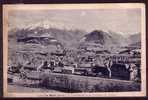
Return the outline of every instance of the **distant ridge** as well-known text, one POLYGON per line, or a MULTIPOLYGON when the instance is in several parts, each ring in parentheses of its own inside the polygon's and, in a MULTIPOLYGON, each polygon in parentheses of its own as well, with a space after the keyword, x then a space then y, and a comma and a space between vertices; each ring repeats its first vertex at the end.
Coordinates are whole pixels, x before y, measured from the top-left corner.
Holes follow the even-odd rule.
POLYGON ((96 48, 101 50, 103 49, 111 51, 113 51, 121 47, 128 46, 140 46, 140 33, 135 34, 127 37, 123 36, 123 34, 119 34, 115 32, 111 31, 97 30, 93 30, 92 32, 88 33, 85 31, 76 29, 74 30, 70 30, 54 28, 53 28, 35 27, 33 28, 17 29, 9 31, 10 34, 9 35, 10 38, 15 38, 15 37, 19 40, 24 39, 24 40, 26 39, 25 43, 31 43, 35 43, 43 45, 53 45, 58 43, 58 44, 62 45, 67 48, 75 48, 83 46, 86 47, 92 48, 96 48), (29 42, 28 42, 27 38, 29 38, 29 42), (45 39, 45 37, 47 38, 49 39, 45 39), (34 38, 31 38, 32 37, 34 38))

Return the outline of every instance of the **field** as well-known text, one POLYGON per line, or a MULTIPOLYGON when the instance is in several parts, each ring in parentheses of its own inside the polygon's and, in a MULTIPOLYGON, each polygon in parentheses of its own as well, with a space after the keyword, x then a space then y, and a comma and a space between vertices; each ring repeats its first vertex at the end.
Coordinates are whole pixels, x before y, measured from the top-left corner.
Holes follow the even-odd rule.
POLYGON ((56 73, 48 73, 44 74, 36 72, 34 72, 30 74, 30 76, 28 75, 28 80, 20 80, 15 82, 14 81, 15 85, 11 85, 8 87, 10 91, 15 90, 15 92, 19 92, 20 91, 22 92, 33 91, 37 92, 38 91, 40 92, 44 90, 45 88, 45 91, 50 92, 60 91, 65 92, 113 92, 136 91, 140 91, 140 83, 135 82, 131 81, 120 80, 112 79, 108 79, 96 77, 91 77, 75 75, 64 74, 56 73), (38 79, 42 79, 39 81, 37 81, 37 77, 35 76, 38 76, 38 79), (30 77, 31 80, 29 80, 30 77), (34 73, 34 77, 33 75, 34 73), (20 89, 21 88, 23 89, 20 89))
POLYGON ((59 91, 51 89, 41 88, 40 88, 26 87, 18 85, 8 85, 8 92, 17 92, 21 93, 26 92, 24 93, 28 92, 26 93, 31 92, 53 92, 51 93, 55 92, 58 93, 56 92, 61 92, 59 91))
POLYGON ((60 89, 60 88, 62 89, 66 89, 68 91, 72 91, 89 92, 110 92, 117 91, 115 92, 120 91, 140 91, 140 83, 133 82, 131 81, 127 81, 112 79, 108 79, 96 77, 90 77, 74 75, 63 74, 59 74, 51 73, 48 78, 45 82, 46 83, 47 87, 49 86, 50 87, 54 87, 60 89), (48 82, 49 85, 48 85, 47 84, 46 82, 48 82))

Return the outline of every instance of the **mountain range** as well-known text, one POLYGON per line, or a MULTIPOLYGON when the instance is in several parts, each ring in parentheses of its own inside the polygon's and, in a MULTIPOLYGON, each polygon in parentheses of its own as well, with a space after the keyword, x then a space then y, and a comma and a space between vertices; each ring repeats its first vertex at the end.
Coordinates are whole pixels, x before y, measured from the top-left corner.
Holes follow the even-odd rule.
POLYGON ((135 46, 140 44, 140 33, 137 33, 133 35, 125 36, 123 34, 119 34, 115 32, 109 31, 98 30, 94 30, 91 32, 87 32, 83 30, 79 30, 77 29, 73 30, 61 29, 51 27, 49 28, 40 27, 37 27, 33 28, 17 29, 13 30, 13 29, 9 31, 9 38, 14 38, 15 36, 19 43, 20 41, 18 40, 25 40, 22 42, 27 43, 35 43, 43 45, 55 45, 51 42, 55 42, 62 45, 63 46, 67 48, 76 48, 80 46, 95 47, 109 49, 113 47, 117 47, 116 48, 124 46, 135 46), (29 37, 29 41, 28 39, 29 37))

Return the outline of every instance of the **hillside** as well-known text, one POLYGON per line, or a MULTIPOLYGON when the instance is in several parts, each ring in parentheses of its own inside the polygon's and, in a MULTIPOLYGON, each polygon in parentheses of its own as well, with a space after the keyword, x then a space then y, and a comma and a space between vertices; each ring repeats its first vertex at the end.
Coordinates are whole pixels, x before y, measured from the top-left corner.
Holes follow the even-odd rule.
POLYGON ((141 46, 141 37, 140 33, 135 33, 137 34, 130 35, 129 38, 129 45, 132 46, 141 46))
MULTIPOLYGON (((95 30, 91 32, 88 33, 82 30, 74 29, 76 30, 72 30, 53 28, 35 27, 33 28, 17 29, 9 31, 9 41, 14 42, 14 41, 17 43, 12 43, 12 45, 17 44, 23 43, 26 44, 38 44, 38 47, 46 46, 44 47, 51 46, 51 45, 56 47, 58 43, 59 44, 63 47, 68 48, 74 48, 81 47, 94 48, 98 50, 107 50, 111 52, 115 52, 119 50, 117 49, 122 49, 119 47, 130 46, 140 46, 140 33, 134 34, 135 35, 130 35, 127 37, 123 36, 123 34, 119 34, 115 32, 111 31, 95 30), (12 38, 13 40, 13 41, 11 40, 12 38)), ((29 48, 30 50, 30 47, 29 48)))
POLYGON ((73 47, 77 46, 78 43, 80 39, 86 32, 81 30, 68 30, 64 29, 50 28, 46 29, 43 27, 37 27, 33 29, 28 28, 24 29, 12 30, 9 32, 9 38, 15 38, 15 36, 17 40, 19 40, 24 39, 25 41, 23 42, 27 43, 29 37, 33 37, 28 41, 32 41, 32 43, 38 43, 44 45, 49 45, 51 44, 51 40, 54 41, 56 41, 62 45, 64 45, 66 47, 73 47), (45 37, 49 38, 47 40, 47 42, 45 38, 39 39, 39 37, 45 37))
POLYGON ((119 51, 117 50, 121 48, 120 47, 124 46, 128 46, 127 42, 128 40, 129 39, 120 34, 110 31, 95 30, 85 35, 81 40, 80 45, 88 48, 95 48, 93 47, 99 48, 96 50, 103 50, 101 49, 105 50, 109 50, 110 52, 114 52, 119 51))

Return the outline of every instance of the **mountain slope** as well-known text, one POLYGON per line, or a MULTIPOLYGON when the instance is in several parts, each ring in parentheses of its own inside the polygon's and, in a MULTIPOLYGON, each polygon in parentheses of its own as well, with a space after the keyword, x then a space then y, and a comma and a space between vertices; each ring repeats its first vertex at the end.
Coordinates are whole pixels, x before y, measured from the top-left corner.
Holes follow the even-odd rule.
POLYGON ((91 32, 86 35, 82 38, 81 43, 86 44, 92 44, 101 45, 103 47, 108 48, 106 47, 119 46, 120 44, 120 47, 122 43, 123 45, 123 40, 125 40, 124 37, 121 36, 121 35, 109 32, 107 32, 100 30, 95 30, 91 32))
POLYGON ((135 33, 137 34, 130 35, 128 39, 129 39, 129 45, 136 45, 137 43, 137 47, 139 45, 140 47, 141 41, 141 37, 140 33, 135 33))
MULTIPOLYGON (((43 27, 37 27, 33 29, 31 27, 31 29, 29 28, 14 30, 9 31, 9 38, 15 38, 15 36, 17 40, 26 39, 28 41, 27 39, 29 38, 29 42, 30 41, 33 43, 38 43, 42 42, 44 46, 44 43, 46 43, 48 42, 44 40, 47 40, 43 38, 47 37, 49 40, 49 41, 53 40, 58 41, 58 42, 66 47, 73 47, 77 46, 79 41, 83 36, 85 33, 86 35, 86 32, 81 30, 68 30, 64 29, 50 28, 46 29, 43 27)), ((49 44, 50 46, 50 43, 49 44)))
POLYGON ((33 28, 17 29, 9 31, 9 39, 11 38, 15 38, 15 36, 17 40, 25 39, 26 43, 34 43, 44 45, 54 45, 59 44, 67 48, 75 48, 85 46, 83 47, 96 48, 101 50, 104 49, 111 51, 115 51, 121 47, 133 45, 139 45, 140 43, 140 33, 132 35, 131 35, 128 37, 123 36, 123 34, 121 34, 111 31, 95 30, 89 33, 86 32, 82 30, 76 30, 78 29, 72 30, 63 29, 53 28, 35 27, 33 28))
POLYGON ((81 40, 80 44, 80 48, 94 48, 96 50, 107 50, 111 52, 117 52, 121 49, 123 48, 121 47, 133 46, 140 47, 140 34, 141 33, 127 36, 122 35, 124 34, 119 34, 115 32, 111 31, 110 31, 95 30, 85 35, 81 40))

